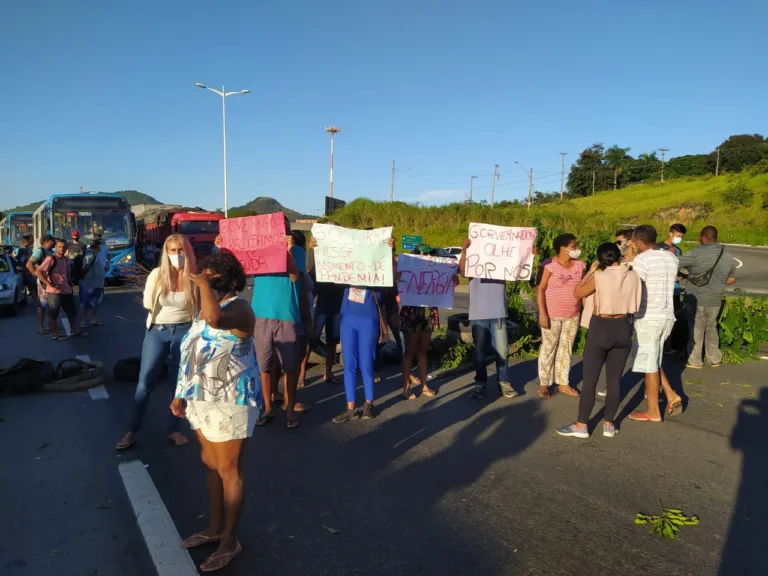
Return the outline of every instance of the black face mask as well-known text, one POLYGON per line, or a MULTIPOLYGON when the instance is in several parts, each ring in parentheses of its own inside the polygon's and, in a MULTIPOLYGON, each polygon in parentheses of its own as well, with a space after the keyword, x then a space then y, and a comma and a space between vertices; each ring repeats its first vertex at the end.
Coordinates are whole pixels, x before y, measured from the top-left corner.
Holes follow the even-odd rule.
POLYGON ((228 285, 224 279, 218 278, 211 279, 209 284, 212 290, 218 294, 222 296, 229 293, 234 291, 231 285, 228 285))

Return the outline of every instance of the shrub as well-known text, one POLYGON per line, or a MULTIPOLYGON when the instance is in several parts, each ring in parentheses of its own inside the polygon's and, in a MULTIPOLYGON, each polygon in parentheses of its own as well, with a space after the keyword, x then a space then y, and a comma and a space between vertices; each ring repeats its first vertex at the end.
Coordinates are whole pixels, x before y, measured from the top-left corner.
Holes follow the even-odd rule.
POLYGON ((753 202, 754 194, 742 181, 735 181, 728 186, 722 193, 722 198, 725 204, 731 207, 743 207, 748 206, 753 202))
POLYGON ((763 158, 758 163, 747 168, 748 175, 755 176, 763 174, 768 174, 768 159, 763 158))

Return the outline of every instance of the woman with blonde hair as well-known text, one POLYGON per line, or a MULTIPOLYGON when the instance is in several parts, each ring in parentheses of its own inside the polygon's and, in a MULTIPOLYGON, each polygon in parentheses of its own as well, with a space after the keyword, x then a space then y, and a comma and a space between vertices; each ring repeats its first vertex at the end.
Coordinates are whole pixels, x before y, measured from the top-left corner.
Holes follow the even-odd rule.
MULTIPOLYGON (((147 279, 143 295, 143 305, 148 311, 145 335, 142 348, 140 372, 129 429, 116 445, 117 450, 128 448, 134 444, 148 405, 150 395, 157 383, 162 368, 170 352, 171 360, 168 373, 175 379, 179 369, 181 341, 187 333, 199 309, 199 290, 190 276, 197 272, 194 252, 188 240, 180 234, 174 234, 165 239, 163 246, 159 266, 151 271, 147 279)), ((168 410, 167 438, 178 446, 184 445, 189 441, 179 430, 179 419, 168 410)))

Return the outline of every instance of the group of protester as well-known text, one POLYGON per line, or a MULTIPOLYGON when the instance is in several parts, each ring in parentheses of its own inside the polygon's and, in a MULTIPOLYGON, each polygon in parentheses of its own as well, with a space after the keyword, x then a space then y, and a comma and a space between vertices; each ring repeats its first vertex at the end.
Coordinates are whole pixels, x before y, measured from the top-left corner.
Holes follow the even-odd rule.
MULTIPOLYGON (((201 446, 201 458, 207 469, 211 513, 208 528, 181 541, 185 548, 217 543, 217 549, 200 567, 205 572, 224 568, 243 549, 235 536, 244 494, 241 466, 243 448, 256 427, 274 422, 277 403, 284 409, 286 429, 299 427, 298 414, 312 407, 297 401, 297 389, 302 386, 310 349, 325 332, 326 354, 324 381, 336 384, 332 371, 338 343, 342 346, 346 408, 332 420, 339 425, 358 418, 375 418, 374 387, 381 347, 391 327, 402 350, 403 397, 414 400, 411 385, 418 381, 426 397, 437 393, 428 386, 426 354, 432 331, 439 326, 438 309, 400 306, 397 291, 397 256, 393 250, 394 285, 388 289, 341 285, 315 281, 314 239, 309 242, 286 221, 286 273, 255 275, 251 303, 237 297, 246 287, 246 275, 235 256, 221 248, 198 265, 189 242, 180 234, 167 237, 157 266, 147 277, 143 301, 148 312, 139 379, 128 430, 115 447, 124 450, 135 443, 149 400, 167 358, 177 383, 167 419, 167 438, 178 446, 189 441, 179 430, 179 418, 187 419, 201 446), (364 403, 358 407, 356 390, 358 377, 363 381, 364 403), (419 366, 419 379, 410 376, 414 358, 419 366)), ((580 398, 577 422, 557 430, 564 436, 586 437, 600 371, 606 365, 607 393, 603 435, 612 437, 617 431, 614 419, 620 400, 619 383, 634 340, 637 349, 632 370, 645 374, 648 410, 631 414, 631 420, 661 422, 658 398, 660 386, 666 394, 669 415, 682 411, 682 399, 672 390, 661 369, 664 345, 675 319, 674 288, 681 268, 687 268, 690 278, 708 277, 687 294, 698 304, 692 322, 689 366, 703 366, 701 341, 706 342, 707 360, 713 365, 720 364, 710 306, 723 279, 733 281, 732 259, 724 256, 713 227, 702 230, 701 246, 678 258, 674 252, 678 228, 672 227, 669 245, 657 245, 654 227, 640 226, 597 248, 597 260, 586 273, 576 237, 565 233, 554 240, 555 255, 542 263, 537 291, 542 343, 539 359, 540 398, 551 398, 553 384, 563 394, 580 398), (581 395, 569 381, 572 346, 580 324, 589 328, 584 358, 584 380, 581 395)), ((469 318, 475 346, 475 382, 470 396, 481 399, 487 390, 486 345, 490 342, 495 353, 497 391, 507 399, 518 396, 508 365, 506 282, 471 277, 469 318)), ((457 272, 465 275, 469 238, 463 244, 457 272)), ((419 246, 417 253, 434 253, 429 247, 419 246)))
POLYGON ((71 242, 48 235, 42 236, 39 248, 33 249, 33 238, 30 234, 22 237, 21 245, 15 252, 15 259, 21 268, 27 295, 36 304, 38 335, 51 334, 54 341, 65 341, 70 337, 87 336, 89 327, 103 325, 97 318, 98 308, 103 298, 107 261, 106 248, 102 246, 100 237, 94 236, 87 246, 80 241, 80 233, 74 230, 71 242), (71 335, 59 331, 58 320, 62 311, 70 324, 71 335), (78 288, 79 303, 75 300, 75 284, 78 288))

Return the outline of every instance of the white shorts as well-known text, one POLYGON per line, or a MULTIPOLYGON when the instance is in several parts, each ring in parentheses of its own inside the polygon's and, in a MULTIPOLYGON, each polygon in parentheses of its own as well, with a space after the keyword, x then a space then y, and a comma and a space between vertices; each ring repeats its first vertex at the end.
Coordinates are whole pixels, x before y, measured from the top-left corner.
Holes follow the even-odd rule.
POLYGON ((212 442, 223 442, 232 440, 243 439, 251 437, 256 423, 259 417, 259 409, 251 406, 239 406, 220 402, 200 401, 187 401, 186 415, 192 429, 200 431, 206 439, 212 442))
POLYGON ((657 372, 661 369, 663 357, 664 343, 671 334, 675 323, 674 319, 643 319, 634 320, 634 339, 633 346, 634 360, 632 371, 638 373, 652 373, 657 372))

